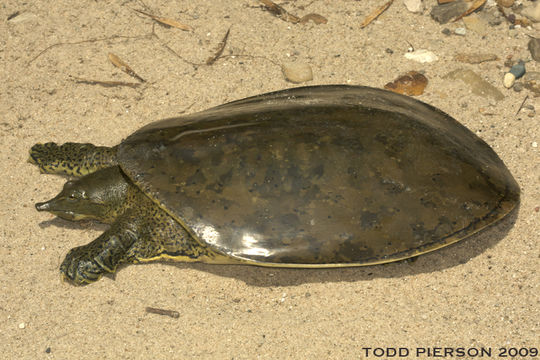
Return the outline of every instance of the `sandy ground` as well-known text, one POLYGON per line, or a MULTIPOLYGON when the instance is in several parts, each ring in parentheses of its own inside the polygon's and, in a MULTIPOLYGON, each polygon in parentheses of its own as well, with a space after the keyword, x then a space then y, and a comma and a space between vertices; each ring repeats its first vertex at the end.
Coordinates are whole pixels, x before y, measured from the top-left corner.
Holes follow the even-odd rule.
MULTIPOLYGON (((539 36, 538 27, 509 32, 507 23, 491 27, 484 37, 469 30, 465 36, 443 36, 441 29, 463 27, 462 21, 440 26, 428 14, 411 14, 398 0, 378 20, 361 30, 361 20, 384 1, 297 1, 283 5, 295 14, 319 13, 329 20, 325 25, 287 23, 260 9, 255 1, 146 1, 147 8, 138 1, 113 2, 64 0, 23 2, 8 0, 0 4, 0 144, 0 189, 2 204, 0 211, 0 341, 3 359, 144 358, 269 359, 288 358, 376 358, 363 347, 403 347, 410 350, 409 358, 416 358, 417 347, 487 348, 496 359, 501 348, 539 347, 539 273, 540 197, 538 148, 532 143, 540 141, 539 116, 527 108, 515 114, 528 93, 526 104, 540 109, 540 103, 527 90, 517 92, 503 88, 504 59, 526 57, 527 34, 539 36), (99 224, 73 224, 34 210, 34 203, 55 196, 65 179, 43 175, 26 161, 29 147, 39 141, 74 141, 113 145, 144 124, 256 94, 295 86, 284 80, 279 64, 290 61, 310 63, 315 77, 305 85, 345 83, 380 87, 408 70, 424 71, 430 83, 420 99, 448 112, 489 143, 503 159, 523 189, 520 208, 494 227, 446 249, 419 257, 417 261, 362 268, 326 270, 303 270, 193 264, 148 264, 121 268, 115 278, 107 277, 82 289, 62 282, 57 268, 70 248, 89 242, 106 228, 99 224), (442 78, 447 72, 462 67, 471 69, 498 88, 505 96, 500 102, 474 95, 462 82, 442 78), (77 83, 72 77, 101 80, 137 82, 107 61, 109 51, 121 57, 147 82, 139 88, 102 86, 77 83), (133 11, 136 7, 192 25, 193 33, 164 27, 133 11), (474 65, 458 63, 453 59, 456 52, 481 52, 497 54, 500 60, 474 65), (409 46, 432 50, 440 60, 424 65, 403 57, 409 46), (213 66, 199 65, 212 55, 229 27, 231 32, 223 55, 250 55, 221 58, 213 66), (176 319, 144 312, 147 306, 176 310, 181 315, 176 319), (18 10, 19 16, 6 20, 18 10)), ((540 71, 539 63, 527 63, 528 70, 540 71)))

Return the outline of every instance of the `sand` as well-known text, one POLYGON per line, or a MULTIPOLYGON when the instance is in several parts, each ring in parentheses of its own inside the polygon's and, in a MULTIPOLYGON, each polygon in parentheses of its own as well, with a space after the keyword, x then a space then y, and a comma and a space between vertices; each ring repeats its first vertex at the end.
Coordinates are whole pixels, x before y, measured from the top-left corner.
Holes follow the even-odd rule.
MULTIPOLYGON (((6 1, 0 7, 0 144, 0 194, 2 206, 0 210, 0 341, 3 359, 79 359, 115 358, 138 359, 187 359, 378 358, 369 348, 402 348, 402 358, 428 358, 427 349, 448 348, 445 358, 460 358, 457 348, 490 350, 496 359, 501 348, 539 348, 539 243, 540 227, 539 116, 526 108, 516 114, 527 94, 525 105, 540 108, 539 100, 526 90, 517 92, 502 86, 506 58, 527 58, 527 34, 539 36, 539 27, 509 31, 507 23, 491 26, 483 37, 468 29, 466 36, 442 35, 441 29, 463 27, 462 22, 439 25, 428 14, 410 14, 399 0, 366 29, 359 28, 364 17, 385 1, 299 1, 282 4, 293 14, 319 13, 328 19, 328 24, 291 24, 261 9, 255 1, 146 1, 147 8, 140 2, 66 1, 6 1), (255 94, 296 86, 284 80, 279 64, 293 61, 310 64, 315 78, 303 85, 342 83, 380 87, 409 70, 423 71, 430 83, 419 99, 448 112, 490 144, 505 162, 522 188, 520 208, 496 225, 453 246, 419 257, 416 261, 369 267, 326 270, 277 269, 237 266, 156 263, 123 267, 116 275, 82 288, 61 282, 58 268, 69 248, 88 243, 107 227, 94 223, 73 224, 36 211, 33 204, 56 195, 65 180, 57 176, 40 175, 38 169, 26 162, 29 148, 36 142, 87 142, 112 146, 147 122, 200 110, 255 94), (473 70, 505 95, 500 101, 475 95, 460 81, 442 77, 450 71, 461 67, 473 70), (147 82, 138 88, 81 84, 74 77, 96 80, 138 82, 109 63, 107 53, 115 53, 147 82), (131 9, 140 9, 192 25, 192 33, 162 26, 131 9), (456 53, 495 53, 500 60, 471 65, 453 60, 456 53), (403 58, 408 47, 433 50, 439 61, 423 64, 403 58), (232 28, 223 56, 210 66, 202 65, 215 51, 228 28, 232 28), (178 319, 144 312, 147 306, 179 311, 178 319), (17 10, 21 14, 7 21, 17 10)), ((540 71, 539 62, 527 62, 527 71, 540 71)), ((392 358, 392 349, 380 358, 392 358)), ((429 9, 435 1, 425 1, 429 9)))

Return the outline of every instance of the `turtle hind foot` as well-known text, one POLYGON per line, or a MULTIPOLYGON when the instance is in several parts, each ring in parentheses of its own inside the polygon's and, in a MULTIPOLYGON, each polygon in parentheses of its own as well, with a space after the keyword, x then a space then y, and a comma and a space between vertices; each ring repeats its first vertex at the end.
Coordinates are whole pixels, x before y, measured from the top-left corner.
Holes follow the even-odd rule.
POLYGON ((66 143, 61 145, 51 142, 43 144, 39 143, 34 145, 30 150, 28 162, 37 165, 42 173, 55 174, 62 174, 80 177, 96 171, 97 170, 111 166, 116 165, 116 148, 100 147, 87 143, 83 144, 79 143, 66 143))

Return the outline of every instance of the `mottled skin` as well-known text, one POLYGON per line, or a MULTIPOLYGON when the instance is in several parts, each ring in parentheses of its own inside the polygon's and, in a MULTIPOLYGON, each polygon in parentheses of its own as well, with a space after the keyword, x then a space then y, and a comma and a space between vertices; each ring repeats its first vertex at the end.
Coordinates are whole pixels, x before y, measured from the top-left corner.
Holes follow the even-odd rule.
POLYGON ((115 161, 114 148, 98 147, 88 144, 67 143, 61 146, 51 143, 34 145, 30 152, 30 162, 37 165, 43 173, 83 176, 79 179, 66 182, 62 191, 54 198, 46 202, 35 204, 38 211, 48 211, 64 219, 73 221, 91 219, 110 224, 110 228, 89 244, 72 249, 67 255, 60 268, 64 277, 76 285, 82 285, 97 281, 105 272, 114 273, 119 264, 144 262, 162 258, 172 258, 183 261, 230 262, 194 240, 181 225, 145 195, 122 173, 115 161))
POLYGON ((42 173, 52 173, 69 175, 79 177, 112 165, 116 165, 116 155, 117 147, 108 147, 98 146, 88 143, 83 144, 79 143, 66 143, 59 147, 56 143, 49 142, 45 144, 37 144, 30 150, 30 162, 35 163, 40 169, 42 173))
POLYGON ((465 238, 504 217, 519 202, 519 186, 497 154, 480 138, 442 111, 411 98, 378 89, 353 86, 315 86, 283 90, 240 100, 197 113, 152 123, 138 130, 115 147, 99 147, 89 144, 38 144, 31 149, 31 159, 43 172, 82 176, 79 180, 67 183, 63 192, 53 200, 37 205, 38 210, 47 210, 69 220, 90 218, 111 223, 111 228, 91 244, 72 250, 61 267, 62 273, 78 285, 94 281, 104 272, 113 272, 118 264, 164 258, 215 263, 241 263, 278 267, 335 267, 372 265, 401 260, 439 249, 465 238))

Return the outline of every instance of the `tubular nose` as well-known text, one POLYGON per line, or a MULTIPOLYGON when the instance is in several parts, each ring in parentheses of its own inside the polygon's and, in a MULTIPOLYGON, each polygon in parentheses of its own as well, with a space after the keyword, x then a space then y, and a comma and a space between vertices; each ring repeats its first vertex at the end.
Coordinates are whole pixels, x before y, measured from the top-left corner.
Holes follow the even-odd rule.
POLYGON ((49 202, 39 202, 41 203, 36 203, 35 206, 38 211, 48 211, 50 208, 49 202))

